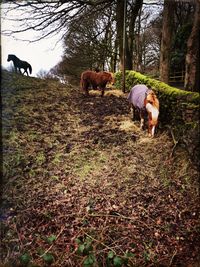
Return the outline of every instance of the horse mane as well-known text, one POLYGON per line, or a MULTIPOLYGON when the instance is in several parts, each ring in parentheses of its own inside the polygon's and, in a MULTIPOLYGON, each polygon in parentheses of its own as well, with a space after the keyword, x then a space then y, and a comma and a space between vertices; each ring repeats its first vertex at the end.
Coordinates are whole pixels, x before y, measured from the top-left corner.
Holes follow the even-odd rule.
POLYGON ((155 93, 151 90, 147 95, 145 101, 146 102, 145 105, 146 109, 149 114, 150 121, 151 125, 156 125, 158 121, 159 111, 159 101, 155 93))
POLYGON ((107 71, 104 71, 102 72, 108 75, 113 77, 115 75, 111 72, 107 71))
POLYGON ((151 90, 148 94, 146 98, 146 102, 152 104, 152 106, 153 106, 159 110, 159 101, 155 93, 151 90))
POLYGON ((8 57, 14 58, 19 60, 19 58, 13 54, 9 54, 8 57))

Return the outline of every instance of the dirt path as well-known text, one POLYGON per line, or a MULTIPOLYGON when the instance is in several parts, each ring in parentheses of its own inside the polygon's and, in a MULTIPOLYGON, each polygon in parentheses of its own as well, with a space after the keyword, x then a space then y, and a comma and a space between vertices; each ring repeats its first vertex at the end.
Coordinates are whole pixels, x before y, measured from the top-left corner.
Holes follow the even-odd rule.
POLYGON ((2 262, 13 261, 13 266, 17 266, 19 255, 23 264, 25 260, 41 266, 48 262, 57 267, 62 266, 197 266, 198 258, 198 207, 197 202, 198 194, 196 182, 197 173, 183 150, 178 148, 174 157, 170 157, 174 145, 166 133, 159 131, 154 139, 148 138, 147 133, 139 131, 138 124, 131 121, 126 98, 118 90, 108 91, 102 99, 97 92, 92 91, 90 98, 83 97, 76 88, 67 88, 57 83, 37 80, 11 80, 9 76, 5 76, 2 93, 3 99, 4 176, 7 181, 4 186, 1 222, 2 228, 2 262))

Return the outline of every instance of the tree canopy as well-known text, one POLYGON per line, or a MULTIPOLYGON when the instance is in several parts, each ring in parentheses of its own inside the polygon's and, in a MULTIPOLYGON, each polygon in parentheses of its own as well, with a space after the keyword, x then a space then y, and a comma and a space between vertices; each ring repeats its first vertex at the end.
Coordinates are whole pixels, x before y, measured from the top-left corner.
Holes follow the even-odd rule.
MULTIPOLYGON (((49 1, 34 0, 30 1, 4 1, 3 16, 12 21, 18 21, 19 25, 17 29, 8 29, 2 33, 7 35, 16 34, 29 30, 37 32, 38 36, 35 40, 30 41, 36 41, 57 33, 61 31, 65 51, 62 61, 51 70, 54 74, 61 75, 65 74, 77 78, 80 76, 80 72, 85 69, 92 69, 96 67, 114 72, 121 69, 123 64, 123 44, 124 0, 101 0, 49 1), (9 17, 9 11, 17 10, 16 17, 9 17), (21 12, 22 16, 18 17, 17 12, 21 12)), ((197 0, 191 2, 161 1, 127 0, 126 11, 126 36, 125 49, 126 69, 133 69, 144 73, 149 72, 155 74, 160 73, 160 79, 168 83, 171 71, 185 71, 186 57, 186 53, 191 53, 191 49, 188 49, 188 38, 193 26, 195 10, 197 10, 199 5, 197 0)), ((197 90, 196 83, 187 88, 191 90, 197 90)), ((189 74, 192 80, 197 79, 191 76, 197 75, 197 71, 189 74)), ((197 33, 191 40, 199 42, 197 33)), ((199 58, 198 54, 195 61, 199 58)), ((190 70, 187 66, 186 71, 190 70)), ((196 20, 197 25, 200 23, 196 20)))

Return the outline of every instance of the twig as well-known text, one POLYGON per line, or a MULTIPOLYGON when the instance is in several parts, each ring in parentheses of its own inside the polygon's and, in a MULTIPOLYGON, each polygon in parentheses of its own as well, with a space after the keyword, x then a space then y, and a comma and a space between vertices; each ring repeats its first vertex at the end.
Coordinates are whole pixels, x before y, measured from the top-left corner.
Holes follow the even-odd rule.
POLYGON ((108 249, 114 251, 112 252, 116 253, 112 248, 106 245, 102 242, 94 238, 85 232, 85 235, 92 239, 93 240, 99 243, 108 249))
POLYGON ((171 266, 174 258, 177 253, 177 252, 176 248, 175 250, 170 261, 169 266, 171 266))
MULTIPOLYGON (((40 254, 40 258, 41 258, 47 253, 50 251, 54 244, 54 242, 41 256, 40 254)), ((56 237, 55 241, 56 240, 58 239, 58 238, 64 230, 65 228, 66 227, 62 227, 60 231, 56 237)))
POLYGON ((170 155, 170 157, 172 157, 175 149, 179 142, 179 140, 176 140, 173 132, 171 128, 169 126, 168 128, 170 131, 173 141, 174 145, 172 149, 172 151, 170 155))
MULTIPOLYGON (((120 218, 133 221, 137 221, 133 218, 122 215, 117 212, 116 211, 116 215, 104 214, 88 214, 89 216, 94 217, 107 217, 120 218)), ((144 225, 148 228, 150 228, 147 224, 141 221, 138 221, 144 225)))
POLYGON ((14 224, 15 228, 15 229, 17 233, 19 241, 20 241, 21 249, 23 249, 23 245, 21 237, 19 232, 18 231, 16 223, 14 224))

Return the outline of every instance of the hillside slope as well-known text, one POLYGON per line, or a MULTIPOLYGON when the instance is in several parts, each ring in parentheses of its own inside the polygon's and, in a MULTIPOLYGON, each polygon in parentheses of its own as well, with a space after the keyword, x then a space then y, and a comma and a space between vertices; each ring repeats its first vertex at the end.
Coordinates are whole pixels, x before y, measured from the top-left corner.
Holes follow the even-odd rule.
POLYGON ((55 266, 199 266, 199 239, 198 174, 184 150, 179 146, 174 149, 174 144, 166 132, 160 130, 154 139, 149 138, 146 132, 140 131, 138 122, 132 122, 125 96, 118 90, 109 90, 102 99, 99 92, 92 91, 91 96, 87 98, 82 95, 79 88, 62 85, 56 82, 4 73, 2 79, 2 105, 3 167, 4 176, 1 209, 1 242, 0 247, 2 264, 8 263, 12 266, 45 266, 49 264, 55 266))

